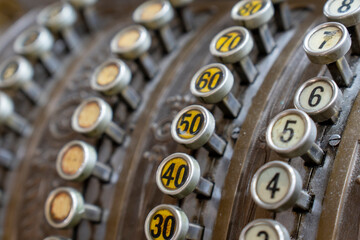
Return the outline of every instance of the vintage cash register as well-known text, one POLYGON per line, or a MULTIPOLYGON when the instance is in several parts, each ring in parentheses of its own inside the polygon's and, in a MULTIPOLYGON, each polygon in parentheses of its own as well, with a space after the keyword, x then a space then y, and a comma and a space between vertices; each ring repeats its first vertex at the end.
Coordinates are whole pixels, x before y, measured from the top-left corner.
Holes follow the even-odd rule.
POLYGON ((139 240, 143 239, 164 240, 186 239, 209 240, 360 240, 360 95, 360 0, 150 0, 146 1, 104 0, 0 0, 0 238, 6 240, 139 240))

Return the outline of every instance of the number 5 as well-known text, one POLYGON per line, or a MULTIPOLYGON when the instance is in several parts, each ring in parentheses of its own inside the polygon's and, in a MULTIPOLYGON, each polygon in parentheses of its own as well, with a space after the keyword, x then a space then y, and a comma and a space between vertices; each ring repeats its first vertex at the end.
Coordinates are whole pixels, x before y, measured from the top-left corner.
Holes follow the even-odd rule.
POLYGON ((294 135, 294 129, 289 127, 290 124, 295 124, 298 122, 294 120, 287 120, 285 126, 283 130, 283 134, 280 138, 281 141, 285 143, 290 142, 294 135), (284 136, 288 131, 289 132, 289 136, 286 140, 284 137, 284 136))

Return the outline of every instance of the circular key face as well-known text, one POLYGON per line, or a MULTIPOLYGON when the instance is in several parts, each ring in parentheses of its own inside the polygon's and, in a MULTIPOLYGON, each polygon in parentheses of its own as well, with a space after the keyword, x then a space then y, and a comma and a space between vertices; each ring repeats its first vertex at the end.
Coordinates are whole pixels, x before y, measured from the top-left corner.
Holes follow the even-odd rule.
POLYGON ((285 227, 276 221, 268 219, 258 219, 249 223, 242 231, 239 240, 253 240, 257 239, 262 240, 290 240, 290 236, 285 227))
POLYGON ((289 109, 280 113, 272 119, 267 129, 266 138, 267 144, 274 150, 283 156, 289 157, 293 157, 300 156, 306 153, 315 142, 317 132, 315 124, 305 112, 295 109, 289 109))
POLYGON ((210 64, 200 69, 194 76, 191 81, 190 88, 191 93, 202 101, 206 103, 217 103, 224 99, 230 92, 234 82, 233 76, 226 66, 222 64, 214 63, 216 64, 210 64))
POLYGON ((49 195, 46 201, 45 206, 45 216, 47 221, 52 227, 57 228, 66 228, 71 227, 77 224, 81 219, 84 212, 84 203, 83 198, 80 193, 76 190, 72 188, 66 187, 61 187, 52 191, 49 195))
POLYGON ((253 40, 248 30, 242 27, 237 26, 231 27, 224 30, 219 33, 215 36, 210 44, 210 51, 212 55, 218 58, 225 63, 234 63, 239 61, 243 58, 249 55, 254 45, 253 40))
POLYGON ((324 121, 329 119, 340 111, 340 104, 342 100, 342 94, 334 81, 330 79, 323 77, 317 77, 309 80, 300 86, 295 95, 294 104, 296 108, 306 112, 308 114, 316 121, 324 121))
POLYGON ((132 60, 137 58, 148 51, 151 45, 151 36, 145 28, 140 25, 132 25, 122 30, 114 36, 111 42, 110 46, 113 53, 117 54, 121 57, 132 60))
POLYGON ((14 76, 17 71, 19 66, 17 62, 13 61, 12 61, 8 63, 7 63, 1 74, 1 78, 3 81, 7 81, 8 80, 13 76, 14 76))
POLYGON ((272 4, 270 0, 244 0, 239 2, 232 8, 231 15, 232 18, 236 23, 249 29, 254 29, 258 28, 262 25, 267 23, 271 19, 274 14, 274 9, 272 4))
POLYGON ((178 198, 182 198, 194 191, 200 179, 200 168, 196 160, 190 156, 186 154, 180 153, 176 153, 169 156, 162 161, 158 168, 156 175, 156 181, 159 188, 164 193, 178 198))
POLYGON ((33 26, 26 30, 17 37, 14 43, 14 51, 19 54, 38 57, 51 50, 54 44, 54 39, 51 33, 46 28, 38 26, 33 26))
POLYGON ((328 64, 336 61, 345 55, 349 51, 351 44, 351 40, 348 32, 344 25, 338 23, 332 22, 328 22, 320 25, 316 27, 307 34, 304 41, 304 48, 309 58, 313 63, 324 64, 328 64))
POLYGON ((324 6, 324 14, 328 19, 340 22, 346 26, 351 26, 355 25, 359 22, 360 6, 360 1, 358 0, 328 0, 324 6))
POLYGON ((134 22, 141 24, 142 24, 148 28, 153 29, 157 29, 167 24, 171 21, 174 16, 174 12, 172 8, 170 3, 168 1, 160 0, 149 0, 151 1, 147 1, 142 4, 135 10, 133 14, 133 18, 134 22))
POLYGON ((91 87, 95 90, 104 93, 108 95, 114 95, 119 93, 123 90, 130 84, 131 78, 131 72, 128 66, 122 61, 118 59, 109 59, 98 67, 94 72, 91 79, 91 87))
POLYGON ((0 88, 11 88, 15 89, 22 86, 24 83, 32 80, 34 73, 32 65, 24 58, 19 56, 14 56, 8 59, 0 65, 0 88))
POLYGON ((78 123, 80 127, 85 128, 89 128, 95 125, 95 124, 98 120, 101 112, 99 104, 97 102, 93 101, 94 102, 90 102, 83 106, 83 107, 80 111, 78 118, 78 123))
POLYGON ((58 30, 71 26, 76 22, 77 16, 76 12, 72 6, 69 3, 57 2, 43 9, 38 16, 37 20, 40 25, 44 25, 54 30, 58 30))
POLYGON ((61 166, 62 172, 63 172, 68 175, 73 175, 77 173, 78 171, 82 166, 84 162, 84 152, 83 148, 79 145, 74 145, 67 149, 65 153, 62 157, 61 166))
POLYGON ((285 210, 291 207, 295 204, 297 200, 300 195, 302 188, 302 182, 301 178, 299 174, 296 170, 286 163, 279 161, 273 161, 266 164, 259 169, 255 174, 252 180, 251 189, 251 194, 255 202, 260 206, 266 209, 274 211, 280 211, 285 210))
POLYGON ((174 239, 185 239, 185 237, 189 227, 189 223, 187 218, 181 209, 175 206, 163 204, 156 207, 149 213, 146 219, 145 224, 145 232, 147 239, 152 240, 152 239, 157 240, 174 239))

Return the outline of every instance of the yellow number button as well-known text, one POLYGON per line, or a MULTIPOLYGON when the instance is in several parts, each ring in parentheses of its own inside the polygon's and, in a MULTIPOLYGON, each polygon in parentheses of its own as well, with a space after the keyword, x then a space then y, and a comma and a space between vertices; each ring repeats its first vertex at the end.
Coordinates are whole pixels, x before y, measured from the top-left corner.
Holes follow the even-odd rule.
POLYGON ((160 164, 157 171, 156 176, 156 181, 159 188, 164 193, 169 195, 180 199, 185 197, 191 193, 191 192, 195 192, 206 197, 210 197, 212 193, 213 187, 213 183, 205 179, 200 176, 200 167, 197 161, 192 157, 186 154, 182 153, 174 153, 163 160, 160 164))
POLYGON ((174 240, 197 239, 202 239, 202 235, 203 227, 201 226, 189 223, 187 216, 185 214, 179 207, 167 204, 163 204, 158 206, 151 210, 147 217, 145 221, 144 229, 147 240, 174 240))
POLYGON ((275 47, 275 43, 271 33, 268 27, 268 23, 274 14, 274 8, 270 0, 242 0, 233 7, 231 12, 231 16, 235 23, 241 26, 243 26, 252 31, 255 37, 255 39, 259 39, 261 41, 255 41, 260 51, 265 54, 269 54, 275 47))
POLYGON ((205 108, 199 105, 193 105, 185 108, 178 113, 175 117, 172 123, 171 128, 171 134, 174 140, 179 143, 182 144, 191 149, 198 149, 204 145, 208 150, 220 155, 222 155, 224 151, 227 143, 215 134, 215 120, 212 114, 205 108))
POLYGON ((72 188, 68 187, 59 187, 51 192, 48 196, 45 205, 45 216, 47 221, 52 227, 61 229, 73 227, 77 225, 82 219, 86 219, 95 222, 100 222, 102 215, 102 211, 99 207, 92 205, 84 203, 84 199, 80 192, 72 188))
POLYGON ((303 46, 306 53, 310 61, 316 64, 326 64, 334 80, 339 86, 348 87, 351 83, 354 75, 347 62, 344 56, 350 50, 351 44, 350 36, 345 26, 340 23, 332 22, 324 23, 319 25, 314 28, 306 35, 303 46))
POLYGON ((216 63, 214 64, 210 64, 200 69, 193 77, 191 81, 190 88, 191 93, 195 96, 201 101, 205 103, 212 104, 217 104, 223 112, 225 117, 233 118, 237 117, 241 109, 241 105, 231 92, 234 82, 234 78, 231 72, 225 65, 216 63))
POLYGON ((277 221, 268 219, 260 219, 250 222, 242 231, 239 240, 252 240, 256 239, 263 240, 261 239, 272 240, 289 240, 291 239, 289 234, 285 227, 277 221))
POLYGON ((227 64, 232 64, 234 68, 239 75, 242 82, 247 84, 251 83, 257 78, 258 72, 252 61, 248 55, 249 55, 253 48, 254 44, 253 37, 252 39, 250 32, 246 28, 238 26, 234 26, 223 30, 216 35, 213 39, 210 44, 210 50, 211 54, 221 62, 227 64))
POLYGON ((296 108, 305 112, 316 122, 323 122, 329 120, 333 123, 335 123, 338 117, 341 108, 341 104, 343 100, 342 93, 334 81, 328 78, 324 77, 315 77, 303 83, 297 91, 294 98, 294 104, 296 108))
POLYGON ((288 109, 275 116, 271 121, 267 129, 266 136, 266 140, 269 147, 275 151, 281 156, 291 158, 301 156, 307 163, 317 165, 321 164, 325 153, 322 150, 315 142, 317 134, 316 126, 314 122, 305 112, 295 109, 288 109))
POLYGON ((251 189, 251 194, 256 204, 268 210, 279 212, 292 208, 308 211, 311 205, 311 198, 309 194, 302 190, 303 182, 297 170, 286 163, 279 161, 272 161, 261 167, 255 174, 252 180, 251 189))

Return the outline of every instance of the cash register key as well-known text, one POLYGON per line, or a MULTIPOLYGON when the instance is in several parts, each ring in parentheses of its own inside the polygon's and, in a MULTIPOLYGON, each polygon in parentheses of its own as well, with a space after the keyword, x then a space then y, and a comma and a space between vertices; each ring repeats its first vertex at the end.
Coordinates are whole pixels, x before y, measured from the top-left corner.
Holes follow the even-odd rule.
POLYGON ((213 116, 207 109, 202 106, 198 105, 191 105, 183 109, 177 114, 172 122, 171 129, 171 134, 173 139, 178 143, 182 144, 188 148, 193 149, 198 149, 203 146, 209 151, 218 155, 222 155, 224 153, 226 146, 226 142, 215 133, 215 120, 213 116))
POLYGON ((305 112, 316 122, 322 122, 329 121, 334 124, 337 120, 339 116, 343 100, 343 96, 341 91, 334 81, 326 77, 316 77, 307 81, 300 86, 295 95, 294 100, 294 104, 296 108, 305 112))
POLYGON ((345 26, 340 23, 334 22, 329 22, 318 25, 314 28, 306 35, 303 47, 310 61, 316 64, 326 64, 334 80, 338 85, 340 87, 348 87, 352 82, 354 74, 350 68, 348 63, 345 58, 345 54, 350 50, 351 44, 351 40, 348 31, 345 26))
POLYGON ((135 110, 138 106, 140 102, 140 97, 133 88, 129 85, 132 77, 131 71, 127 65, 122 60, 116 59, 109 59, 96 68, 90 80, 90 84, 92 89, 94 90, 110 96, 115 95, 119 95, 124 101, 130 109, 135 110))
POLYGON ((181 199, 193 192, 205 197, 211 197, 214 185, 212 182, 202 177, 199 164, 194 158, 187 154, 183 153, 174 153, 164 159, 160 164, 157 170, 156 175, 156 182, 159 189, 164 193, 176 198, 181 199))
POLYGON ((96 97, 92 97, 85 100, 78 106, 73 114, 71 123, 73 130, 86 136, 91 137, 99 137, 104 134, 108 135, 112 140, 118 144, 122 144, 124 140, 125 136, 125 131, 116 124, 112 122, 113 114, 112 110, 109 104, 100 98, 96 97))
POLYGON ((217 104, 223 112, 225 117, 233 118, 237 117, 241 109, 241 105, 231 92, 234 82, 234 78, 231 72, 225 65, 217 63, 213 63, 215 64, 210 64, 203 67, 194 75, 191 81, 190 88, 191 93, 195 96, 202 102, 210 104, 217 104))
POLYGON ((276 212, 284 211, 290 208, 294 208, 295 210, 308 211, 311 207, 311 196, 306 191, 302 190, 303 184, 301 177, 297 170, 288 164, 281 161, 272 161, 262 166, 255 174, 252 180, 251 187, 251 195, 256 204, 265 209, 276 212))
POLYGON ((13 46, 16 53, 24 56, 30 60, 35 60, 39 62, 44 68, 48 75, 52 75, 55 74, 58 67, 60 65, 58 59, 56 59, 52 52, 51 53, 54 43, 54 38, 49 30, 44 27, 38 26, 32 26, 23 32, 16 38, 13 46))
POLYGON ((173 34, 171 29, 170 24, 174 16, 174 11, 171 5, 168 1, 162 0, 149 0, 140 5, 134 12, 132 17, 135 23, 141 24, 150 30, 154 30, 163 47, 166 53, 170 53, 176 46, 176 40, 173 34))
POLYGON ((135 61, 140 69, 148 79, 153 79, 159 69, 151 57, 148 52, 150 48, 151 44, 151 37, 149 32, 145 28, 140 25, 132 25, 122 30, 115 35, 112 40, 110 45, 111 51, 114 54, 118 57, 121 58, 135 61))
POLYGON ((163 239, 174 240, 180 240, 191 239, 198 240, 202 239, 204 229, 205 228, 199 225, 190 223, 186 215, 181 208, 171 205, 165 204, 161 204, 151 210, 147 216, 145 222, 144 227, 145 235, 148 240, 159 240, 163 239))
POLYGON ((269 21, 270 21, 274 14, 274 8, 270 0, 243 0, 239 2, 232 8, 231 15, 232 18, 235 23, 248 29, 252 31, 258 48, 260 52, 264 54, 268 54, 272 52, 276 45, 271 32, 268 26, 269 21))
POLYGON ((246 28, 238 26, 234 26, 226 29, 217 34, 213 39, 210 44, 210 51, 213 56, 221 62, 225 64, 232 64, 237 73, 241 79, 241 83, 248 84, 253 83, 258 75, 258 71, 249 56, 249 55, 253 48, 254 44, 253 38, 250 33, 246 28))
POLYGON ((33 81, 34 72, 33 67, 30 62, 23 57, 19 56, 14 56, 5 60, 0 66, 0 89, 10 89, 21 90, 29 99, 29 100, 35 104, 41 104, 41 100, 42 92, 41 88, 33 81))
POLYGON ((251 240, 258 239, 279 240, 291 240, 290 236, 287 230, 283 225, 278 222, 274 220, 266 219, 258 219, 251 222, 243 229, 239 238, 239 240, 251 240))
POLYGON ((77 15, 76 11, 69 3, 65 2, 56 2, 43 9, 39 14, 37 18, 38 24, 44 26, 50 30, 54 35, 58 37, 63 41, 66 48, 69 51, 75 50, 79 43, 79 38, 74 28, 77 19, 77 15))
POLYGON ((189 5, 194 1, 192 0, 170 0, 170 2, 173 7, 174 8, 177 15, 181 22, 182 27, 184 32, 188 32, 192 30, 194 26, 193 27, 194 17, 193 19, 193 14, 189 8, 189 5))
POLYGON ((15 113, 14 108, 14 104, 10 97, 8 96, 4 93, 0 91, 0 126, 3 125, 7 127, 18 134, 24 136, 29 136, 32 132, 32 128, 28 122, 27 120, 15 113))
POLYGON ((266 132, 266 141, 269 147, 283 157, 293 158, 300 156, 309 164, 314 165, 320 165, 324 157, 324 151, 315 143, 317 134, 317 129, 314 122, 305 112, 295 109, 288 109, 275 116, 271 121, 266 132))
POLYGON ((60 151, 57 157, 56 166, 57 171, 61 178, 66 180, 79 181, 83 181, 93 175, 105 182, 109 182, 112 173, 112 169, 108 166, 98 161, 97 154, 95 148, 83 141, 73 140, 65 145, 60 151))
POLYGON ((102 210, 97 206, 84 203, 84 199, 80 192, 72 188, 68 187, 59 187, 52 191, 48 196, 45 205, 45 216, 48 223, 53 227, 59 229, 64 229, 73 227, 79 224, 82 219, 85 219, 90 221, 99 223, 102 219, 102 210))
POLYGON ((328 20, 341 23, 346 26, 349 32, 352 42, 352 53, 358 55, 360 54, 360 25, 359 27, 360 19, 360 1, 356 0, 351 0, 347 1, 341 0, 328 0, 325 4, 323 10, 324 14, 328 20))

